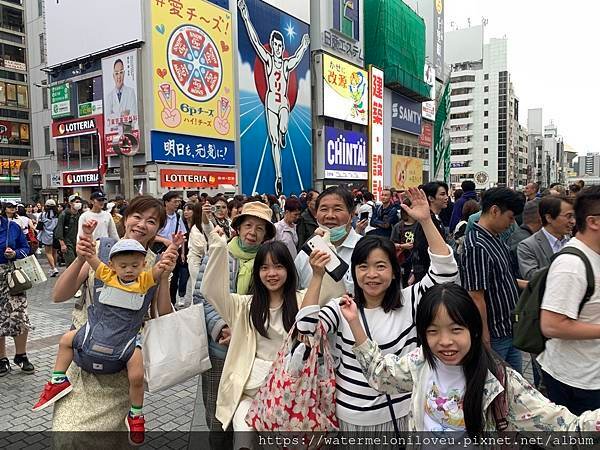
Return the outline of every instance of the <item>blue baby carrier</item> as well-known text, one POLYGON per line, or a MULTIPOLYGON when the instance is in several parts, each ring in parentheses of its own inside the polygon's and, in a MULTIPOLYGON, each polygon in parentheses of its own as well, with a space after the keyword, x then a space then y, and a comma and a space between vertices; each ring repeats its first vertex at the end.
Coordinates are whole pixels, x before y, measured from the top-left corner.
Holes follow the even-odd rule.
MULTIPOLYGON (((105 287, 102 281, 95 277, 92 304, 87 307, 88 320, 77 332, 73 342, 74 362, 86 372, 101 374, 110 374, 119 372, 125 368, 135 349, 137 336, 142 325, 144 316, 148 310, 155 291, 155 287, 151 288, 140 303, 141 307, 137 310, 124 308, 100 302, 100 293, 105 287)), ((101 261, 108 265, 110 250, 117 240, 109 238, 101 238, 99 243, 98 256, 101 261)))

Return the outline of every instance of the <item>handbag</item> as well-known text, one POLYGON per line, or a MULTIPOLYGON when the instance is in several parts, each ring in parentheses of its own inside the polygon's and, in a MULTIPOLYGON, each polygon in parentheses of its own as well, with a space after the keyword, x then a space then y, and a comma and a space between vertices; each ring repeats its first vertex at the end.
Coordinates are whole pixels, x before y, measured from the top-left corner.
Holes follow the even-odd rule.
POLYGON ((259 432, 330 432, 338 430, 338 421, 336 415, 336 385, 333 360, 323 327, 320 323, 316 331, 313 344, 310 348, 310 353, 299 375, 294 377, 286 368, 285 355, 292 339, 296 325, 293 326, 278 353, 266 381, 260 389, 252 402, 245 419, 247 424, 259 432), (319 370, 319 347, 323 349, 324 370, 319 370))
POLYGON ((144 363, 144 374, 145 390, 152 393, 161 391, 188 380, 211 368, 208 352, 208 344, 203 304, 195 304, 185 309, 158 317, 157 311, 155 309, 155 318, 145 322, 142 333, 142 351, 144 363))
POLYGON ((16 260, 12 263, 16 270, 17 269, 24 271, 27 276, 31 280, 32 286, 38 285, 47 281, 47 278, 38 260, 33 254, 25 258, 16 260))
MULTIPOLYGON (((9 294, 14 296, 21 294, 32 287, 33 285, 30 278, 27 275, 23 269, 15 267, 14 263, 11 261, 8 262, 12 270, 7 273, 7 282, 9 290, 9 294)), ((5 248, 9 248, 10 224, 7 220, 7 232, 5 248)))

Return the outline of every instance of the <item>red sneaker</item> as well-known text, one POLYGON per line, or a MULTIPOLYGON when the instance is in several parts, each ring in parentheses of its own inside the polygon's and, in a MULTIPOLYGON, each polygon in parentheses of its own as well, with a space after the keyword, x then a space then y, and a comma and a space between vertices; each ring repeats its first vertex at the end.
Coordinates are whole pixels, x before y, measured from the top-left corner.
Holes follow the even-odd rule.
POLYGON ((128 439, 130 444, 134 446, 138 446, 143 444, 145 439, 145 420, 143 415, 137 416, 132 416, 128 413, 125 419, 125 424, 127 428, 128 432, 128 439))
POLYGON ((63 382, 56 384, 51 383, 49 380, 46 384, 38 402, 36 404, 32 409, 32 411, 37 411, 45 408, 70 393, 73 388, 71 384, 68 380, 63 381, 63 382))

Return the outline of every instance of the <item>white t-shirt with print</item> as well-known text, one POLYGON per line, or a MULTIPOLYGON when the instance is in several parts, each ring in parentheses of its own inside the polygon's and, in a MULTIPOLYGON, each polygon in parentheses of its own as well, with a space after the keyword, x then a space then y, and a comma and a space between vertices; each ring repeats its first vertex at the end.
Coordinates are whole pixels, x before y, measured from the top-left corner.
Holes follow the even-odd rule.
MULTIPOLYGON (((582 250, 588 258, 593 268, 595 283, 595 291, 578 316, 579 305, 587 289, 587 282, 584 262, 577 255, 560 255, 551 266, 548 275, 544 297, 542 301, 542 308, 587 323, 600 324, 600 255, 576 238, 572 238, 565 247, 572 246, 582 250)), ((544 370, 555 379, 569 386, 587 390, 600 390, 600 339, 576 340, 566 340, 555 338, 547 341, 545 350, 537 359, 544 370)))
POLYGON ((424 431, 433 432, 450 431, 465 431, 465 426, 463 404, 466 384, 462 366, 448 366, 436 359, 436 369, 431 371, 431 376, 427 383, 425 392, 424 419, 424 431))

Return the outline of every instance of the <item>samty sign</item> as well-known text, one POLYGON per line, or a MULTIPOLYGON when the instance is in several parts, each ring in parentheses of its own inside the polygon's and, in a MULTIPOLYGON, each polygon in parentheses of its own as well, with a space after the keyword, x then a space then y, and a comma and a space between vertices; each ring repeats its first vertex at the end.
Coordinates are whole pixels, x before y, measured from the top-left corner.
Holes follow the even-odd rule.
POLYGON ((419 135, 421 134, 422 109, 421 103, 415 102, 399 94, 393 93, 392 96, 392 128, 407 132, 412 134, 419 135))

